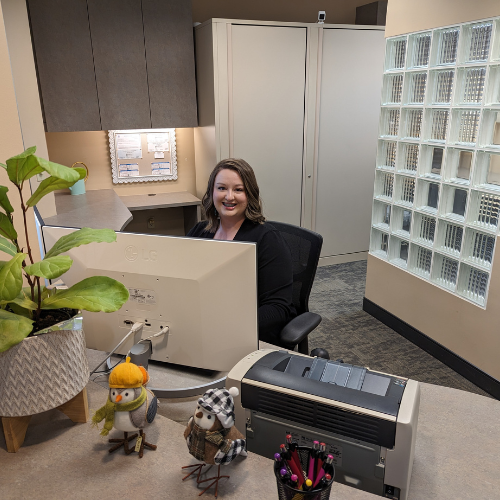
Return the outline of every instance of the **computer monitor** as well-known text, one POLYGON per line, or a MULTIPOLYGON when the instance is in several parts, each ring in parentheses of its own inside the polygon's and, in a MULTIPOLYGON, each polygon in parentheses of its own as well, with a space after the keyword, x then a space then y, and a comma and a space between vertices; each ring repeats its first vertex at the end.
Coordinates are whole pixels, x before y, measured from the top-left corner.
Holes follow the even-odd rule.
MULTIPOLYGON (((234 242, 118 232, 115 243, 93 243, 75 248, 66 253, 74 260, 70 270, 62 276, 65 285, 70 286, 83 279, 95 275, 109 276, 121 282, 129 289, 130 297, 120 310, 113 313, 95 313, 83 312, 85 337, 88 348, 106 351, 113 349, 130 329, 132 322, 144 322, 143 338, 150 336, 165 326, 169 326, 169 335, 153 339, 153 360, 219 371, 229 371, 241 358, 258 349, 256 243, 234 242)), ((42 231, 46 252, 60 237, 77 230, 70 228, 43 226, 42 231)))

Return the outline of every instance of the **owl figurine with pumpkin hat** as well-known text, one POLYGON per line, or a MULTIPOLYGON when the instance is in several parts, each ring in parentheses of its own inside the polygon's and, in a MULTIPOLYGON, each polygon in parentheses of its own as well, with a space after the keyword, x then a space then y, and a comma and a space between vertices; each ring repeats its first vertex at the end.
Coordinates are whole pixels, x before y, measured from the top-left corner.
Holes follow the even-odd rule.
POLYGON ((156 450, 157 446, 146 442, 146 436, 142 430, 153 421, 157 411, 157 398, 145 386, 149 381, 149 375, 145 369, 130 362, 130 357, 126 357, 126 363, 121 363, 112 370, 109 377, 109 392, 108 399, 105 405, 95 412, 92 418, 93 425, 97 427, 99 422, 106 420, 100 434, 107 437, 112 428, 124 432, 124 439, 109 439, 109 443, 117 443, 108 450, 110 454, 123 446, 127 455, 133 452, 135 448, 129 448, 129 442, 138 437, 135 449, 139 452, 139 458, 143 458, 144 447, 156 450), (135 432, 129 437, 128 432, 135 432), (139 430, 139 437, 135 431, 139 430))
POLYGON ((234 402, 233 398, 240 393, 236 387, 228 389, 209 389, 199 400, 194 414, 190 419, 184 433, 190 455, 203 462, 186 466, 182 469, 194 468, 191 472, 182 479, 184 480, 196 472, 198 484, 209 481, 213 481, 199 494, 202 494, 215 484, 215 497, 217 497, 218 489, 218 483, 220 479, 230 477, 220 475, 220 466, 230 464, 238 455, 246 456, 246 442, 243 435, 239 432, 235 426, 234 402), (218 475, 207 479, 199 480, 203 468, 207 464, 218 466, 218 475))

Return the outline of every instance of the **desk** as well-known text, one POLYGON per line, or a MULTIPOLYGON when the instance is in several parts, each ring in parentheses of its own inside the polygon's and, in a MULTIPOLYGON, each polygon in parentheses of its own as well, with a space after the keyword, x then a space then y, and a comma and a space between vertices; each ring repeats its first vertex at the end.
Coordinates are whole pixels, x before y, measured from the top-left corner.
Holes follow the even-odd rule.
POLYGON ((168 231, 172 231, 168 224, 162 228, 155 227, 153 228, 148 228, 148 220, 152 218, 169 219, 172 221, 176 219, 182 219, 181 222, 185 235, 197 222, 201 221, 201 200, 188 192, 173 192, 169 193, 156 193, 136 195, 120 196, 120 199, 124 204, 133 214, 133 221, 128 224, 125 231, 130 232, 161 234, 169 234, 168 231))

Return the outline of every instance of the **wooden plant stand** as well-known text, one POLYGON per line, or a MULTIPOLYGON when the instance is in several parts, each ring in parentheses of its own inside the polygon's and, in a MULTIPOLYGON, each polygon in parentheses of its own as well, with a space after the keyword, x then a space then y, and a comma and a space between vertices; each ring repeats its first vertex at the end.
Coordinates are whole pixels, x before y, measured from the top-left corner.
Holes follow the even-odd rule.
MULTIPOLYGON (((2 425, 7 447, 7 451, 13 453, 17 452, 24 442, 26 432, 32 415, 18 417, 1 417, 2 425)), ((75 423, 86 423, 89 418, 88 402, 86 388, 83 388, 83 390, 70 400, 57 408, 75 423)))

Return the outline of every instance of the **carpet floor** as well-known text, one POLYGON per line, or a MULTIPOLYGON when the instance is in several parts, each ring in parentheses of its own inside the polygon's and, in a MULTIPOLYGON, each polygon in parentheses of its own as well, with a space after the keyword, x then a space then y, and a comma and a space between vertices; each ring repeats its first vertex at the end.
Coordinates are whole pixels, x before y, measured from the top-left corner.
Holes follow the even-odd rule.
POLYGON ((309 348, 322 347, 328 350, 331 359, 342 359, 346 363, 368 367, 375 370, 424 382, 459 389, 482 395, 488 396, 488 394, 444 364, 362 310, 366 276, 366 261, 354 262, 318 268, 309 303, 310 311, 320 314, 324 320, 309 336, 309 348))

